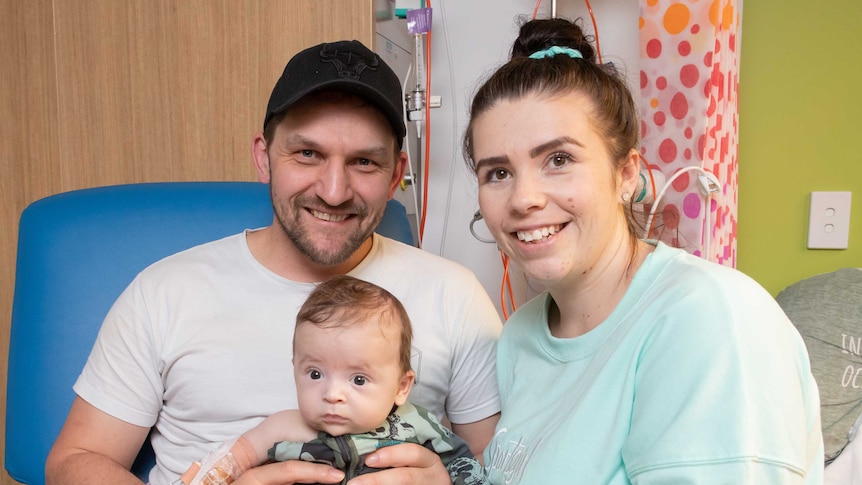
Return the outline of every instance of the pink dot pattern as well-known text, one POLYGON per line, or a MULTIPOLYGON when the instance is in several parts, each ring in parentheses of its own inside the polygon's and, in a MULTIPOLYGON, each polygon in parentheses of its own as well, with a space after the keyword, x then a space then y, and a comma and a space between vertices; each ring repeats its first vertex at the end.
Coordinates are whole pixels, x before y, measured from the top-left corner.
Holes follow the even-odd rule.
POLYGON ((705 197, 699 189, 698 171, 690 170, 677 176, 665 192, 655 216, 649 236, 716 262, 735 268, 737 229, 739 33, 741 28, 742 0, 640 0, 641 70, 640 74, 641 112, 641 155, 649 169, 660 170, 668 181, 684 167, 697 166, 713 173, 720 182, 720 189, 704 207, 705 197))

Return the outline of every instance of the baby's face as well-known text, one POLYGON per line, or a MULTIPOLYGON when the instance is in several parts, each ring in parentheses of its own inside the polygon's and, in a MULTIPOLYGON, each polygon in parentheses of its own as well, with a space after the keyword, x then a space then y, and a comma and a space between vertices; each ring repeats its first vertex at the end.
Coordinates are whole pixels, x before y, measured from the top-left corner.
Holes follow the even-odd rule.
POLYGON ((335 436, 368 432, 382 424, 394 404, 400 405, 405 402, 413 382, 413 371, 405 373, 399 365, 399 332, 397 326, 386 323, 381 325, 376 322, 350 324, 337 328, 321 328, 311 323, 304 322, 297 327, 294 339, 294 371, 300 412, 311 427, 335 436))

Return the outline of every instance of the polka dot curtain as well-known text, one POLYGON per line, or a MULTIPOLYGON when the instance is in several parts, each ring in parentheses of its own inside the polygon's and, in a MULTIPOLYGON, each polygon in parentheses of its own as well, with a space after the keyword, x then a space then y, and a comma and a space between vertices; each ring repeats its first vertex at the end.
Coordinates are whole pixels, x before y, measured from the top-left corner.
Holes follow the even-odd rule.
MULTIPOLYGON (((668 183, 653 217, 649 236, 724 265, 736 266, 738 103, 739 46, 742 15, 742 0, 724 0, 702 1, 641 0, 639 22, 641 46, 641 153, 650 170, 659 170, 668 183), (700 179, 703 174, 700 168, 716 176, 710 198, 705 196, 700 179)), ((647 204, 645 211, 648 215, 652 207, 647 204)))

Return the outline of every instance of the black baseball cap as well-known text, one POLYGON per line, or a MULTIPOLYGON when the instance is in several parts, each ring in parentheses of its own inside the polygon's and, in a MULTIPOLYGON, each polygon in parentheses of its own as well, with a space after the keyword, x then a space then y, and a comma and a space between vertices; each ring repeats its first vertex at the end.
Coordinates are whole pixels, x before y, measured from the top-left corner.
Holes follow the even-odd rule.
POLYGON ((282 75, 276 83, 270 97, 264 122, 264 128, 274 116, 283 112, 306 95, 322 89, 333 89, 347 92, 363 98, 372 104, 384 115, 391 125, 399 148, 401 149, 406 132, 402 111, 403 96, 399 78, 381 58, 358 41, 353 40, 320 44, 306 49, 293 56, 286 66, 282 75))

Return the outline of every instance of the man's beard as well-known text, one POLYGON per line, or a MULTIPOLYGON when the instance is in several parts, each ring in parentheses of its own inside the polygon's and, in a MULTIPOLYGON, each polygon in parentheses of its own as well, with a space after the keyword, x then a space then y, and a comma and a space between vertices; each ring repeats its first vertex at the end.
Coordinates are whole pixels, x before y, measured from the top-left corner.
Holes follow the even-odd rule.
POLYGON ((299 197, 293 200, 293 219, 288 219, 290 213, 284 205, 273 196, 273 208, 278 222, 286 236, 303 255, 315 264, 325 266, 334 266, 342 263, 349 259, 372 234, 382 218, 382 213, 376 215, 375 219, 364 227, 360 223, 349 235, 342 232, 335 233, 333 237, 344 240, 338 247, 331 247, 333 244, 320 244, 320 240, 311 236, 300 221, 302 213, 306 211, 305 207, 323 208, 322 212, 342 213, 349 212, 353 214, 351 217, 363 218, 368 217, 367 207, 359 207, 349 203, 329 209, 327 205, 318 199, 316 203, 310 204, 305 203, 303 199, 299 197))

